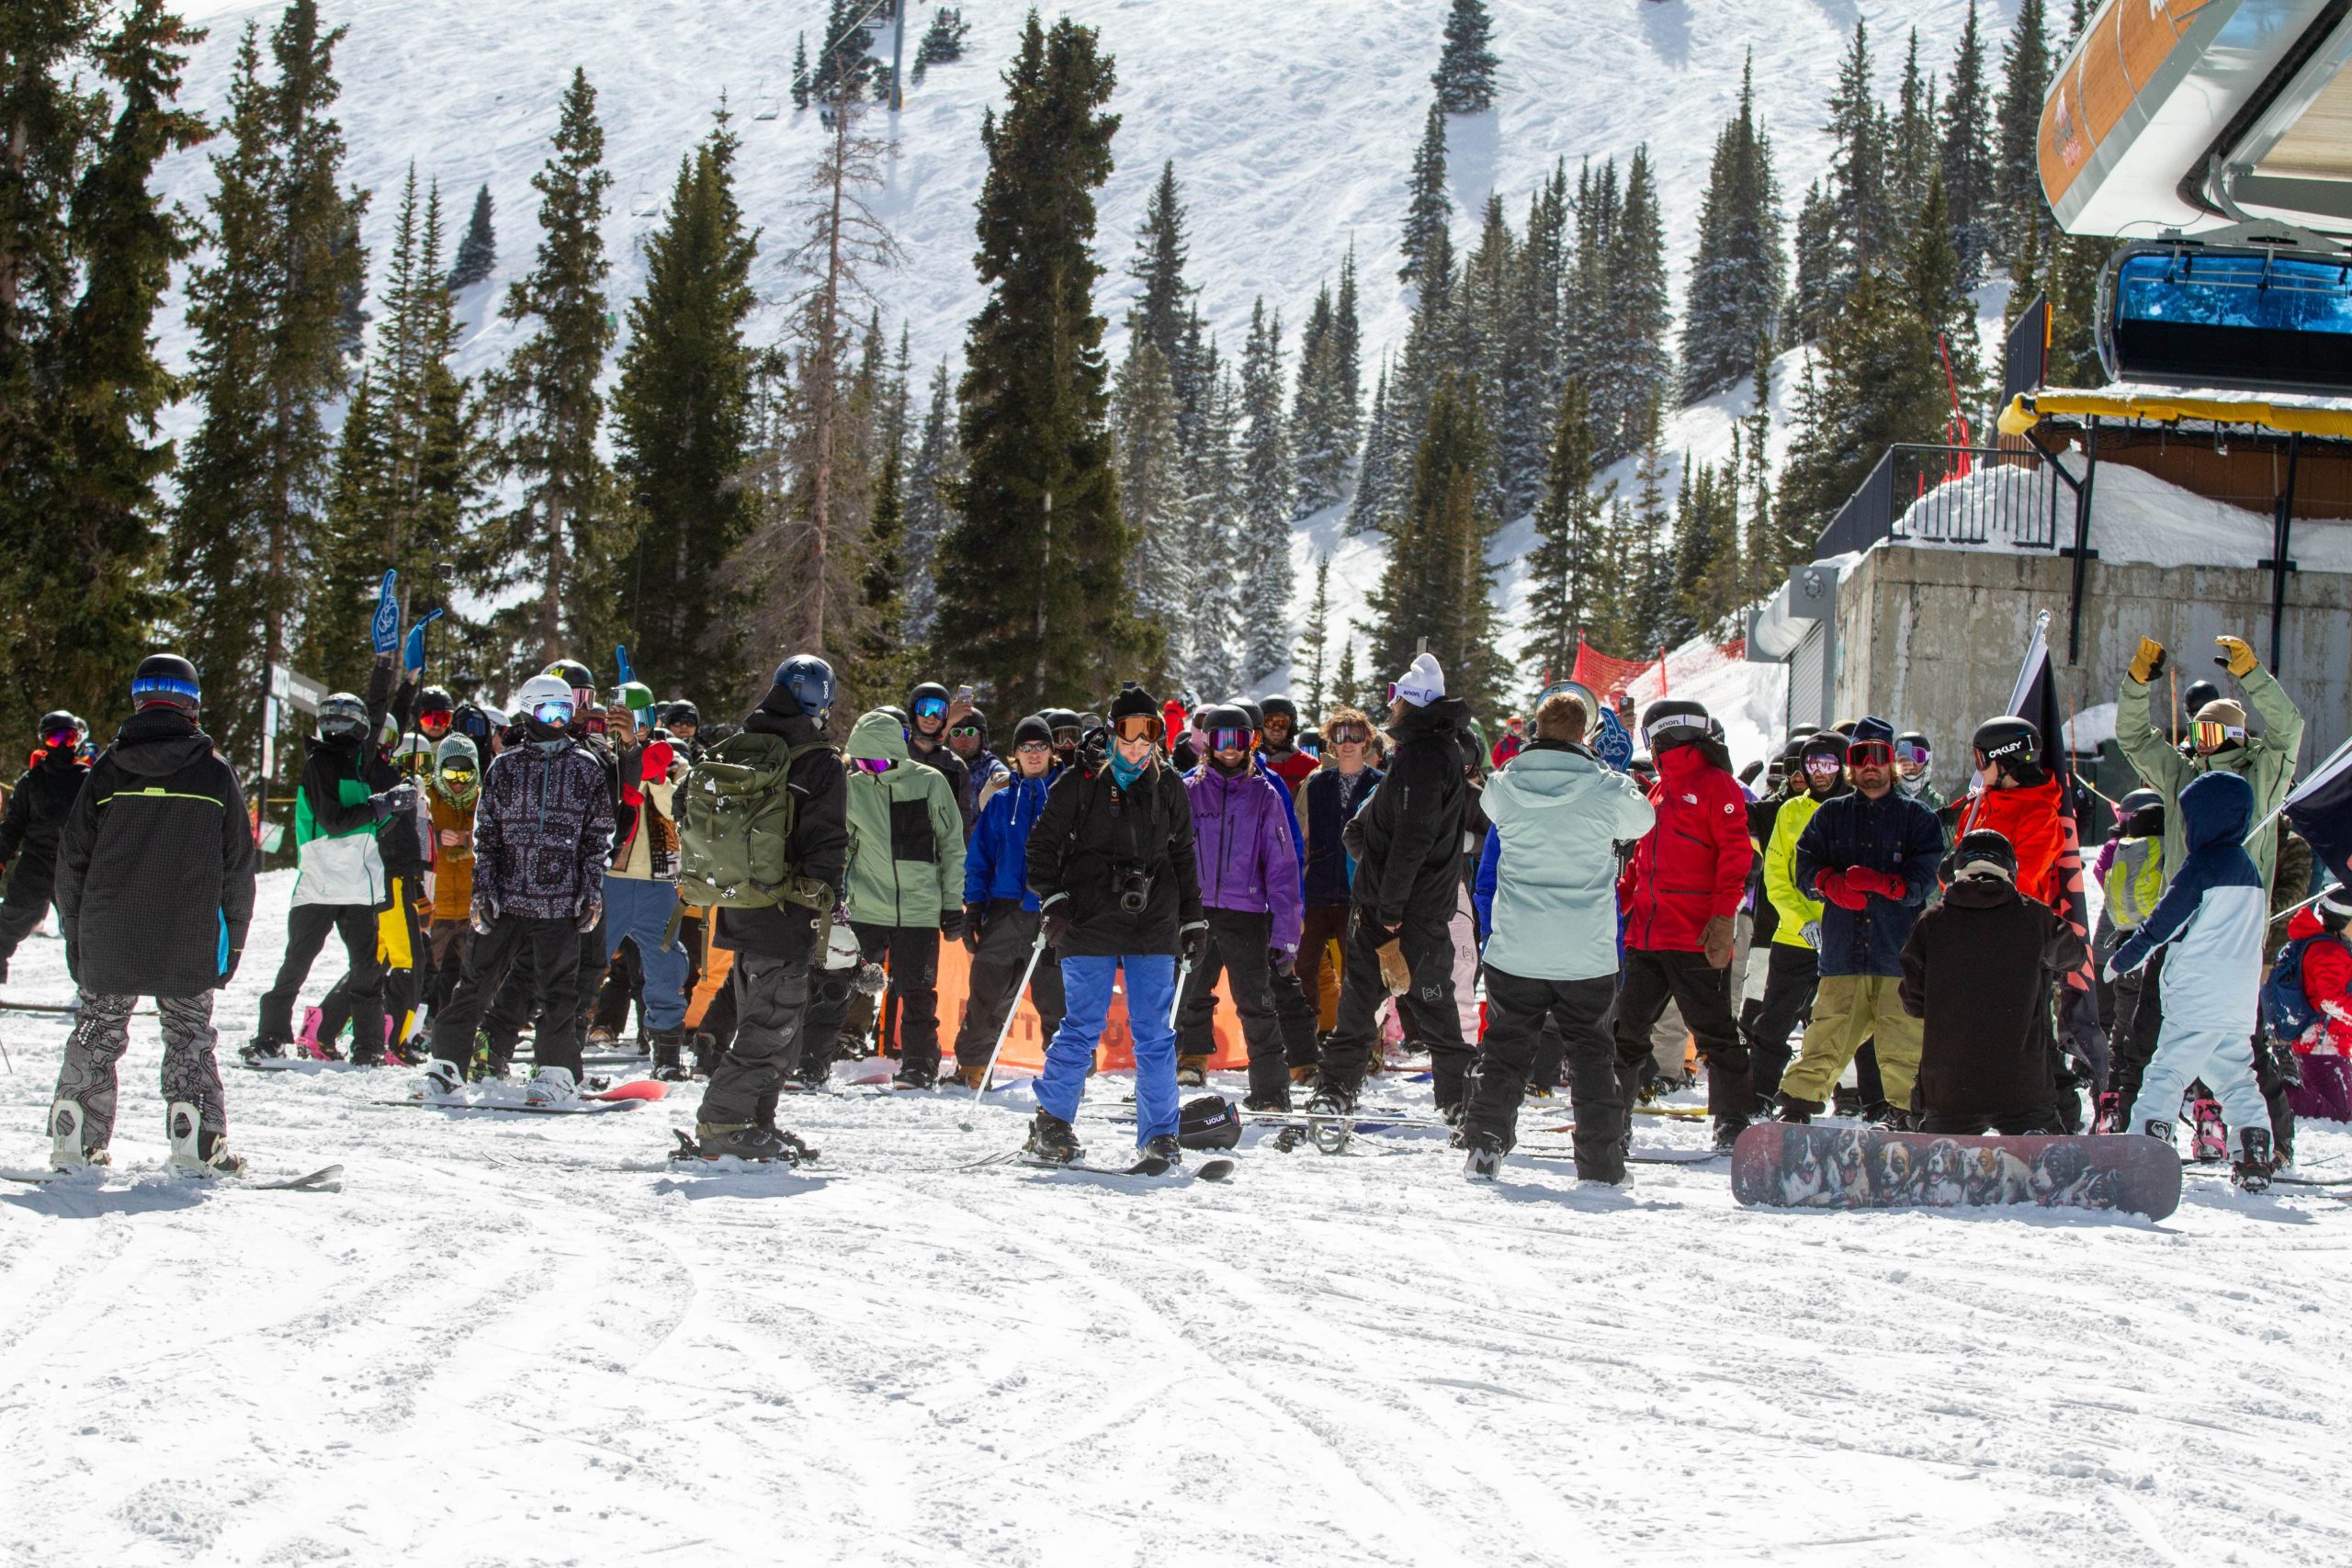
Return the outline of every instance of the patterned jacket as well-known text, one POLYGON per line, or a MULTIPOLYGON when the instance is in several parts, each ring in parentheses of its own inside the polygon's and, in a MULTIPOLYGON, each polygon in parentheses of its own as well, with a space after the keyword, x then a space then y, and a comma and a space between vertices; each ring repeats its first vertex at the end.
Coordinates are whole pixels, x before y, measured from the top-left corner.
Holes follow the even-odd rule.
POLYGON ((608 779, 604 764, 577 740, 567 740, 550 754, 533 742, 511 748, 492 760, 485 772, 474 823, 474 903, 487 903, 497 915, 567 919, 582 911, 589 900, 601 897, 602 879, 609 861, 615 822, 608 779))

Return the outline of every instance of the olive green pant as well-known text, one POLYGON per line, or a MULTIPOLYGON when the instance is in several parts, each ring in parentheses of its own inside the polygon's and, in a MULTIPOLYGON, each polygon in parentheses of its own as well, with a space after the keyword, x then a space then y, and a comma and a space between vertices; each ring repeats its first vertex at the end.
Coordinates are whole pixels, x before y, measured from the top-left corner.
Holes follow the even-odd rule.
POLYGON ((1799 1057, 1781 1077, 1779 1093, 1792 1100, 1825 1103, 1863 1042, 1873 1041, 1887 1102, 1900 1110, 1910 1110, 1922 1047, 1923 1021, 1905 1013, 1899 999, 1897 977, 1838 976, 1819 979, 1811 1022, 1804 1033, 1799 1057))

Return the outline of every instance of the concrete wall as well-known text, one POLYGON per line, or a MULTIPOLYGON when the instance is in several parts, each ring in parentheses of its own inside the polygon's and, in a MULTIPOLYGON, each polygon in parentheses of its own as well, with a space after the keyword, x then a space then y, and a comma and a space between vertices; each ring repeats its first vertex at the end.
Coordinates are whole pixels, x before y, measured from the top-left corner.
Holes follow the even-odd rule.
MULTIPOLYGON (((1937 783, 1947 789, 1965 786, 1967 739, 1981 720, 2005 710, 2038 611, 2051 611, 2050 642, 2063 696, 2077 711, 2113 700, 2140 636, 2154 636, 2175 653, 2181 684, 2209 677, 2228 695, 2238 695, 2234 682, 2212 662, 2215 635, 2241 635, 2267 659, 2270 578, 2252 569, 2091 563, 2086 582, 2079 659, 2067 663, 2067 614, 2072 562, 2048 556, 1883 546, 1866 554, 1846 575, 1838 594, 1838 718, 1874 713, 1927 734, 1937 748, 1937 783)), ((2303 765, 2314 766, 2352 733, 2352 575, 2303 572, 2290 575, 2278 679, 2306 716, 2303 765)))

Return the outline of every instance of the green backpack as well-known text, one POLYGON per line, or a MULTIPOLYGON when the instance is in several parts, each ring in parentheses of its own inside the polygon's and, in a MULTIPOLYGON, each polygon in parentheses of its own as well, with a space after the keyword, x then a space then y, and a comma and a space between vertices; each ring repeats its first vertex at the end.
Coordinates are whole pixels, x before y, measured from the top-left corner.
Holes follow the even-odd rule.
POLYGON ((703 908, 751 908, 795 904, 823 913, 832 909, 836 892, 830 883, 800 874, 788 856, 797 819, 797 796, 786 786, 791 766, 803 753, 830 749, 822 740, 790 746, 779 737, 746 732, 727 738, 690 768, 673 798, 681 847, 680 897, 684 903, 703 908))

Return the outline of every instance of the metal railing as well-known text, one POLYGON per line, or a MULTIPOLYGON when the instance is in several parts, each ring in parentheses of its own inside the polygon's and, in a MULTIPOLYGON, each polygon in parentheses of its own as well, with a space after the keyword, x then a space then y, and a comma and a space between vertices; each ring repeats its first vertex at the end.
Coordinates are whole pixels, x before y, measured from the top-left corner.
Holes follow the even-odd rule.
POLYGON ((2039 454, 1997 448, 1899 444, 1890 447, 1817 539, 1815 558, 1866 550, 1891 537, 1951 545, 1996 545, 2041 549, 2055 548, 2060 505, 2059 480, 2039 454))

